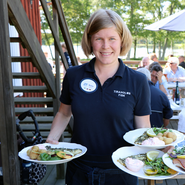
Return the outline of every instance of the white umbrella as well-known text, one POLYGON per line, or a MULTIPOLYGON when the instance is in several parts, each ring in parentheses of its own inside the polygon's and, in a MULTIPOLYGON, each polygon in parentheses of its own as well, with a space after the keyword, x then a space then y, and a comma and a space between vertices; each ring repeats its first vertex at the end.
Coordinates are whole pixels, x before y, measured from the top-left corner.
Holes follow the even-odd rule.
POLYGON ((185 9, 175 14, 169 16, 159 21, 145 27, 144 29, 154 31, 158 31, 162 29, 162 30, 175 31, 185 31, 185 9))

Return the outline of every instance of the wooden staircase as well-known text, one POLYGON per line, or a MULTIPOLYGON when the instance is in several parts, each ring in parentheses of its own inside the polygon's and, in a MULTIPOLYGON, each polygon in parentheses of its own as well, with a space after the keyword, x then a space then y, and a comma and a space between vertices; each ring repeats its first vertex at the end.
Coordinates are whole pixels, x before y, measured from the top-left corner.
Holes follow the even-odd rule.
MULTIPOLYGON (((15 109, 15 115, 17 116, 21 113, 31 109, 34 113, 36 115, 36 119, 39 124, 39 128, 44 139, 46 139, 51 127, 52 122, 60 104, 58 99, 61 91, 56 92, 57 89, 61 89, 61 79, 60 73, 54 76, 42 51, 39 43, 34 32, 32 31, 31 26, 23 8, 21 8, 21 3, 16 2, 18 0, 15 0, 15 3, 9 3, 10 6, 9 11, 10 23, 14 25, 17 30, 19 34, 19 38, 10 38, 10 42, 18 42, 25 47, 30 55, 31 56, 11 57, 12 62, 32 62, 33 66, 37 68, 38 72, 30 72, 12 73, 13 79, 39 79, 43 81, 44 86, 14 86, 13 88, 14 92, 30 93, 34 93, 36 92, 44 94, 44 97, 14 97, 15 109), (14 6, 19 7, 20 13, 14 13, 14 6), (19 18, 21 17, 25 17, 25 22, 19 18), (30 27, 30 29, 23 29, 27 27, 30 27), (59 79, 56 79, 58 75, 59 79)), ((54 28, 53 22, 48 12, 47 6, 45 1, 41 1, 43 7, 52 30, 55 40, 56 45, 59 52, 57 51, 60 54, 65 67, 68 68, 67 62, 66 61, 62 50, 60 44, 55 27, 54 28)), ((28 137, 32 137, 32 133, 34 130, 34 125, 31 118, 29 117, 20 122, 20 123, 23 130, 28 137)), ((67 128, 65 131, 61 140, 64 141, 69 141, 71 136, 71 128, 67 128)), ((71 40, 68 32, 64 33, 64 35, 69 35, 66 38, 66 45, 70 45, 71 40)), ((57 0, 53 0, 53 4, 57 5, 57 10, 63 10, 57 0)), ((62 29, 67 29, 66 25, 62 25, 62 29)), ((77 62, 73 60, 73 64, 76 64, 77 62)), ((62 21, 66 20, 63 16, 62 21)), ((59 63, 56 67, 60 67, 59 63)), ((71 47, 71 54, 73 50, 71 47)), ((57 14, 61 15, 61 12, 57 14)), ((74 59, 74 56, 70 57, 74 59)), ((55 62, 60 62, 56 60, 55 62)))
MULTIPOLYGON (((55 46, 55 53, 56 75, 54 76, 50 68, 29 20, 20 0, 2 0, 0 3, 0 20, 1 26, 0 33, 0 37, 3 47, 0 48, 0 92, 0 114, 1 118, 0 129, 0 136, 1 148, 3 148, 2 156, 3 176, 5 184, 11 184, 18 185, 20 176, 17 152, 16 131, 15 120, 19 114, 28 110, 32 109, 39 124, 39 129, 43 137, 46 138, 49 132, 54 117, 57 112, 60 105, 59 99, 61 91, 60 60, 61 60, 66 70, 68 65, 61 47, 59 37, 59 29, 60 29, 64 39, 73 65, 78 65, 78 63, 74 52, 72 43, 61 5, 59 0, 52 0, 53 10, 53 20, 51 17, 45 0, 40 0, 43 9, 54 38, 55 46), (19 73, 11 71, 11 62, 31 62, 38 72, 23 72, 19 73), (28 52, 30 56, 10 57, 10 47, 9 49, 10 42, 20 42, 28 52), (44 86, 16 86, 12 87, 12 79, 40 79, 44 86), (32 93, 39 92, 45 95, 42 97, 13 97, 13 92, 32 93), (14 25, 19 35, 19 38, 9 38, 8 33, 8 23, 14 25)), ((32 136, 32 132, 34 131, 34 126, 30 118, 26 118, 21 123, 21 127, 27 136, 32 136)), ((69 126, 65 131, 60 141, 70 141, 71 133, 72 128, 69 126)), ((57 165, 57 178, 63 178, 65 173, 65 168, 61 165, 57 165)), ((73 123, 71 118, 70 125, 73 123)))

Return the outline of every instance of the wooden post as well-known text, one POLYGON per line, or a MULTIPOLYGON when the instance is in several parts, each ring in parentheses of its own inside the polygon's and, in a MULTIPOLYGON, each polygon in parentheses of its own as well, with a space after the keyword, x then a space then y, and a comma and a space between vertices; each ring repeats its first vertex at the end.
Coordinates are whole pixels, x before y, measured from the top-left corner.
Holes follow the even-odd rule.
MULTIPOLYGON (((55 82, 56 88, 56 94, 57 98, 53 100, 55 101, 53 103, 54 107, 54 113, 55 115, 58 110, 60 105, 60 103, 59 99, 61 92, 61 87, 60 64, 59 53, 56 46, 56 42, 55 45, 55 56, 56 72, 56 78, 55 82)), ((65 177, 65 172, 66 164, 64 163, 65 164, 60 164, 56 166, 57 170, 57 179, 64 179, 65 177)), ((58 37, 59 37, 59 33, 58 18, 58 14, 55 6, 53 4, 53 22, 56 29, 55 28, 58 37)), ((63 135, 62 135, 59 141, 62 142, 64 137, 63 135)))
POLYGON ((0 5, 0 23, 1 27, 0 32, 0 41, 1 45, 0 50, 0 120, 1 118, 0 125, 0 133, 1 145, 2 157, 3 177, 4 185, 20 185, 20 174, 18 154, 17 143, 15 116, 14 100, 13 93, 12 78, 11 65, 10 46, 10 42, 8 24, 8 13, 7 0, 1 0, 0 5))

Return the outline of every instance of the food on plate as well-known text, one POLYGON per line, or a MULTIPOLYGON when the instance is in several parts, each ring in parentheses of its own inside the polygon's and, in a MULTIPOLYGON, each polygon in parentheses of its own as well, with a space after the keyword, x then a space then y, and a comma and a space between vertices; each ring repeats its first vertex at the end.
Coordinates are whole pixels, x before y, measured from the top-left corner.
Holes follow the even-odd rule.
POLYGON ((172 161, 174 165, 181 168, 181 169, 185 170, 185 159, 175 158, 177 159, 173 159, 173 161, 172 161))
POLYGON ((126 157, 125 163, 126 167, 131 171, 136 172, 140 170, 144 165, 144 162, 140 161, 142 160, 137 159, 133 159, 128 157, 127 159, 126 157))
POLYGON ((140 144, 143 145, 147 145, 151 146, 156 145, 154 146, 159 145, 165 145, 165 142, 156 137, 152 137, 154 138, 149 138, 145 140, 140 144))
POLYGON ((183 170, 185 170, 185 146, 181 147, 175 146, 175 147, 171 153, 168 153, 170 158, 171 158, 174 165, 181 168, 183 170))
POLYGON ((82 152, 82 150, 81 149, 77 149, 61 148, 51 148, 51 146, 44 146, 44 148, 43 149, 43 145, 36 145, 27 150, 27 156, 31 157, 30 158, 30 159, 37 160, 47 161, 54 160, 69 159, 78 154, 82 152))
POLYGON ((176 134, 171 130, 170 129, 158 128, 151 128, 147 130, 144 133, 136 139, 134 143, 136 144, 143 145, 166 145, 170 144, 176 140, 177 138, 176 134), (161 141, 163 142, 160 142, 161 141))
POLYGON ((155 151, 150 151, 146 153, 146 156, 149 161, 154 161, 158 156, 159 155, 159 151, 153 150, 155 151))
POLYGON ((154 131, 153 132, 153 128, 149 128, 151 129, 148 129, 146 133, 147 133, 147 135, 151 137, 155 137, 156 135, 154 131))
MULTIPOLYGON (((142 161, 145 162, 145 161, 147 158, 146 159, 146 154, 144 153, 145 154, 132 155, 127 157, 128 159, 128 157, 133 159, 137 159, 142 161)), ((118 161, 119 163, 126 167, 125 162, 126 158, 119 158, 118 161)))
POLYGON ((153 168, 153 167, 146 165, 145 165, 143 169, 146 174, 149 175, 156 175, 158 172, 158 170, 153 168))
POLYGON ((166 166, 163 162, 162 157, 158 157, 159 153, 159 151, 153 150, 152 151, 148 151, 147 153, 135 155, 132 155, 125 158, 120 158, 119 157, 118 162, 124 166, 129 170, 135 172, 139 171, 142 167, 146 175, 158 175, 156 176, 163 175, 167 175, 176 174, 177 172, 173 170, 166 166))

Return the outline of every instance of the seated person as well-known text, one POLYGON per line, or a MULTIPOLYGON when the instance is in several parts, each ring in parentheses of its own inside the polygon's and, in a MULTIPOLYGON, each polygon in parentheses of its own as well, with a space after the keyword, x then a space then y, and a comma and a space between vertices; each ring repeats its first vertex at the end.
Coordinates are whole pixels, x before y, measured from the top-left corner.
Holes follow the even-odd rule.
POLYGON ((179 58, 179 66, 183 67, 185 70, 185 61, 184 63, 185 57, 183 56, 179 56, 178 60, 179 58))
POLYGON ((168 59, 169 67, 164 69, 163 73, 167 75, 168 82, 183 81, 185 81, 185 69, 181 68, 183 67, 178 66, 179 64, 179 59, 176 57, 171 57, 168 59))
POLYGON ((162 91, 155 87, 153 83, 149 80, 151 80, 151 76, 149 70, 148 70, 145 68, 141 68, 137 69, 137 71, 142 73, 145 74, 148 80, 149 85, 151 93, 151 110, 152 114, 150 115, 150 119, 151 127, 160 127, 164 126, 165 127, 169 124, 169 120, 173 115, 173 111, 170 106, 170 103, 167 97, 162 91))
POLYGON ((168 86, 167 81, 164 75, 163 74, 163 70, 162 68, 158 62, 155 62, 149 65, 149 70, 151 74, 151 80, 155 86, 156 87, 162 91, 167 95, 168 93, 168 86))
POLYGON ((142 67, 146 67, 147 68, 149 66, 150 62, 149 61, 149 57, 143 57, 138 67, 138 68, 142 67))

